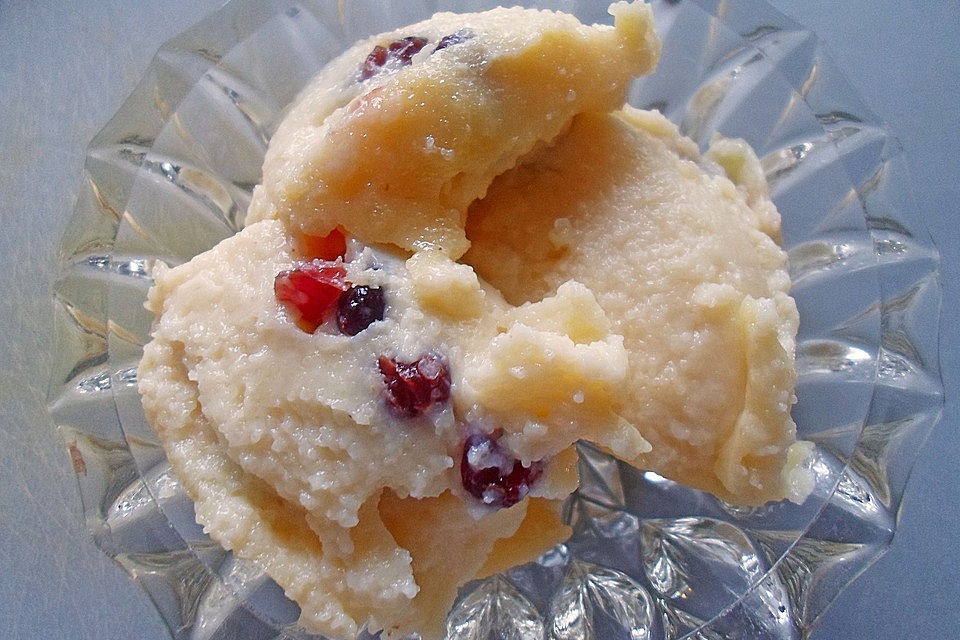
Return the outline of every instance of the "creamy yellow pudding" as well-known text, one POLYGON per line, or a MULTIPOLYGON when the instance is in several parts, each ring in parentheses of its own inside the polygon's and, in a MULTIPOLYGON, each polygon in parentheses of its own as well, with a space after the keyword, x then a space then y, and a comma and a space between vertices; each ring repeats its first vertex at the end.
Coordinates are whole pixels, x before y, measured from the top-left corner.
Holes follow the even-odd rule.
POLYGON ((621 2, 610 6, 615 26, 584 26, 566 14, 513 8, 466 15, 445 14, 359 43, 327 66, 297 99, 272 140, 244 230, 178 268, 157 268, 147 306, 158 316, 138 373, 144 407, 173 468, 196 504, 197 519, 218 543, 261 566, 301 607, 304 627, 332 637, 351 638, 361 629, 438 638, 458 585, 533 559, 570 535, 559 516, 560 503, 577 485, 575 442, 582 438, 631 463, 745 505, 805 497, 807 444, 795 441, 793 352, 798 320, 779 236, 779 220, 754 153, 742 142, 718 139, 704 155, 660 115, 623 106, 628 81, 654 68, 660 50, 647 5, 621 2))

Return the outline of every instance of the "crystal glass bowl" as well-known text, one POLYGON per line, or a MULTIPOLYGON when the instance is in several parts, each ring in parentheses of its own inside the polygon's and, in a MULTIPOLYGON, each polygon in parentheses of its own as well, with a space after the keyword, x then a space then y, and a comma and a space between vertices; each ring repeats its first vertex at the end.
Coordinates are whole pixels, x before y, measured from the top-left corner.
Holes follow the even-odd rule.
MULTIPOLYGON (((812 35, 759 0, 657 0, 653 3, 665 48, 658 73, 632 85, 630 103, 661 110, 702 146, 716 132, 750 141, 762 159, 782 220, 802 322, 798 344, 799 400, 794 412, 801 436, 815 443, 816 488, 805 504, 776 503, 746 510, 619 462, 587 444, 580 445, 581 486, 564 508, 575 535, 536 561, 464 587, 447 621, 450 639, 774 639, 802 639, 839 591, 887 549, 896 529, 897 510, 911 466, 943 403, 936 336, 939 311, 938 255, 919 223, 900 149, 842 79, 812 35)), ((174 638, 195 640, 309 638, 296 624, 298 610, 273 582, 211 541, 194 521, 193 510, 142 413, 136 386, 137 366, 152 318, 142 307, 154 262, 181 263, 239 230, 269 137, 298 90, 321 66, 359 38, 425 18, 437 10, 472 11, 496 6, 496 0, 423 0, 418 2, 235 0, 160 49, 134 93, 87 149, 85 181, 62 246, 62 273, 55 290, 58 339, 49 406, 70 452, 94 542, 123 566, 156 603, 174 638)), ((609 22, 603 2, 547 0, 532 4, 572 12, 585 22, 609 22)))

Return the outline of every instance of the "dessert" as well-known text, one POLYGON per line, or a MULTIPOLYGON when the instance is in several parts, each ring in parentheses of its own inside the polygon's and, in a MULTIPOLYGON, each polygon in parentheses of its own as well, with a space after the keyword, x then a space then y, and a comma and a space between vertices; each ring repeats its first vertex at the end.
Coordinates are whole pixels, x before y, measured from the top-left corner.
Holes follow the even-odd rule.
POLYGON ((618 2, 610 7, 615 26, 584 26, 567 14, 514 8, 467 15, 447 14, 359 43, 328 65, 302 93, 272 139, 244 230, 180 267, 157 267, 147 305, 158 317, 137 375, 144 408, 208 533, 227 549, 258 564, 301 606, 303 626, 332 637, 351 638, 361 629, 438 637, 459 584, 533 559, 570 535, 559 514, 560 502, 577 487, 575 441, 585 439, 630 462, 744 505, 804 496, 806 443, 797 442, 789 412, 793 399, 793 343, 798 323, 782 252, 775 240, 780 224, 755 157, 744 143, 719 138, 704 155, 661 116, 623 106, 628 82, 654 68, 660 49, 646 4, 618 2))

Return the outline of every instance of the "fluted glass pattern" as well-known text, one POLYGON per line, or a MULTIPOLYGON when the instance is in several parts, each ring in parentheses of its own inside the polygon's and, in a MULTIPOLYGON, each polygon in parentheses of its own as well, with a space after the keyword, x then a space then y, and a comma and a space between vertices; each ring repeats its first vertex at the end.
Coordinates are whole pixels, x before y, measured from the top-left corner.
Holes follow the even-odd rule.
MULTIPOLYGON (((654 5, 665 48, 659 71, 631 86, 630 103, 660 110, 703 146, 715 132, 748 140, 760 155, 780 211, 802 323, 798 343, 799 402, 794 411, 801 437, 815 442, 816 489, 804 504, 776 503, 747 510, 614 460, 588 444, 580 444, 581 486, 564 507, 575 535, 534 562, 465 586, 446 623, 450 640, 697 639, 791 640, 803 638, 839 591, 888 549, 896 528, 897 512, 911 467, 941 408, 942 388, 938 366, 939 258, 918 217, 901 149, 840 76, 814 36, 758 0, 655 0, 654 5)), ((177 640, 310 638, 296 626, 298 609, 273 582, 211 541, 194 521, 193 510, 141 410, 135 372, 152 320, 142 306, 156 260, 178 265, 239 229, 268 141, 286 106, 316 70, 358 38, 423 18, 438 10, 479 10, 499 4, 494 0, 424 0, 419 2, 234 0, 218 12, 162 47, 134 92, 87 150, 84 182, 61 251, 61 273, 55 289, 57 345, 48 403, 73 462, 92 539, 150 595, 177 640)), ((602 2, 555 0, 533 4, 573 12, 585 21, 608 21, 602 2)))

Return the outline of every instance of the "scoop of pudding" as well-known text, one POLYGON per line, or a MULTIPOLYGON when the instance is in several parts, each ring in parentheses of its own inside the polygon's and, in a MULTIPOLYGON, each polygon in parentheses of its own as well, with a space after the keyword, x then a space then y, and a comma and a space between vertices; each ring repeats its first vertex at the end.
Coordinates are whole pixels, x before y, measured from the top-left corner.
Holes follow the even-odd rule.
POLYGON ((629 356, 625 379, 617 388, 622 397, 618 417, 636 426, 653 447, 628 461, 739 504, 757 504, 785 497, 801 501, 810 488, 802 466, 809 444, 795 444, 795 426, 788 411, 795 401, 794 345, 799 319, 790 291, 785 252, 778 246, 779 216, 770 201, 757 158, 745 143, 719 138, 704 156, 661 115, 627 107, 611 114, 580 114, 554 144, 541 149, 493 181, 484 197, 469 208, 466 231, 472 247, 462 259, 512 304, 521 304, 547 296, 572 277, 590 289, 629 356))
MULTIPOLYGON (((484 290, 469 268, 447 260, 431 275, 450 281, 465 279, 461 300, 475 299, 474 313, 450 316, 418 284, 424 265, 383 252, 350 247, 347 262, 313 263, 298 259, 290 238, 277 220, 254 224, 183 266, 157 272, 148 303, 159 318, 140 365, 139 383, 147 416, 165 445, 167 457, 196 504, 197 517, 215 539, 241 557, 254 559, 301 605, 303 625, 334 637, 352 637, 361 626, 438 636, 458 586, 475 577, 532 559, 569 535, 559 519, 559 501, 576 487, 575 434, 559 441, 534 461, 502 446, 502 433, 470 404, 476 394, 465 392, 471 367, 501 328, 539 330, 544 341, 564 340, 563 332, 540 326, 533 310, 508 322, 509 308, 492 290, 484 290), (309 273, 314 264, 342 277, 337 300, 349 300, 356 290, 379 290, 385 301, 384 314, 353 335, 341 330, 339 305, 331 305, 327 319, 310 334, 297 321, 297 305, 277 299, 292 273, 309 273)), ((584 347, 603 353, 623 346, 607 334, 584 347)), ((562 291, 551 303, 560 306, 584 303, 566 300, 562 291)), ((301 286, 299 302, 316 294, 309 286, 301 286)), ((574 321, 569 331, 594 330, 574 321)), ((603 443, 604 433, 589 433, 603 443)))
POLYGON ((741 504, 804 498, 806 443, 797 443, 790 415, 797 313, 790 296, 785 254, 776 243, 780 225, 756 158, 744 143, 719 138, 705 156, 660 115, 622 107, 629 79, 652 69, 660 50, 646 4, 613 4, 614 26, 585 26, 565 14, 516 9, 458 16, 448 14, 357 44, 321 72, 292 107, 270 145, 244 230, 181 267, 157 269, 147 305, 158 316, 138 373, 144 407, 207 532, 225 547, 257 563, 300 605, 305 628, 332 637, 351 638, 360 630, 437 638, 460 584, 532 559, 570 535, 559 516, 561 501, 577 487, 575 442, 584 439, 625 460, 741 504))
POLYGON ((622 105, 628 81, 655 68, 660 48, 647 5, 621 2, 610 6, 616 26, 585 26, 568 14, 503 7, 480 14, 438 14, 429 20, 358 43, 323 72, 306 89, 278 130, 265 159, 262 184, 256 189, 247 222, 277 217, 291 229, 324 235, 339 225, 364 242, 391 243, 408 250, 435 247, 457 258, 468 248, 463 230, 465 210, 473 200, 482 196, 493 177, 508 169, 540 141, 553 139, 577 112, 606 112, 622 105))

